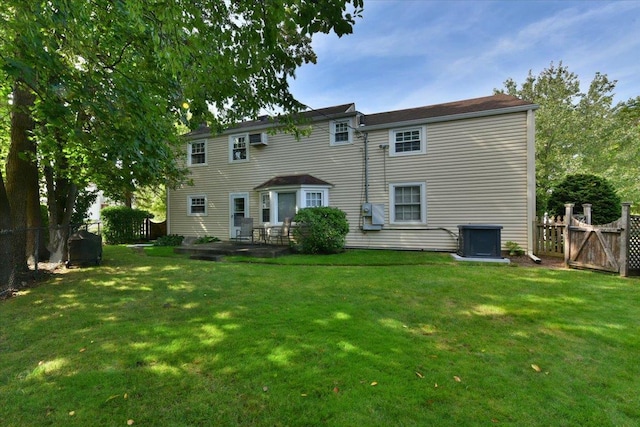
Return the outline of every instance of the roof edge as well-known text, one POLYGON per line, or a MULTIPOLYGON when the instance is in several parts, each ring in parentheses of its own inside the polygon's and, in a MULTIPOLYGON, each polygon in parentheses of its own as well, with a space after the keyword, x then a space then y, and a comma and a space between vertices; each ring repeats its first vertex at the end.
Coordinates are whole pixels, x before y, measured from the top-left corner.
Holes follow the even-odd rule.
POLYGON ((359 129, 362 131, 385 129, 392 127, 403 126, 407 126, 432 123, 451 121, 467 119, 484 117, 505 114, 520 112, 539 109, 539 105, 535 104, 528 104, 526 105, 516 106, 496 109, 472 112, 448 115, 415 119, 403 121, 390 122, 373 125, 364 125, 359 129))

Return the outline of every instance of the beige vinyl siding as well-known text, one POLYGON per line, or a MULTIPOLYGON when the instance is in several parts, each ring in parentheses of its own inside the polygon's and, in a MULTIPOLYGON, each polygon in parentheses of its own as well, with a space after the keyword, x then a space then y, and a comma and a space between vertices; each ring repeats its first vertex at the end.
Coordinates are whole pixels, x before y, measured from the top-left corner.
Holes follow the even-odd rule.
POLYGON ((309 174, 335 185, 329 191, 329 201, 332 206, 340 206, 343 210, 353 212, 355 216, 359 211, 359 202, 352 207, 348 206, 353 200, 353 193, 360 195, 362 183, 362 141, 355 137, 355 143, 334 146, 330 146, 329 121, 314 124, 312 135, 296 140, 289 134, 268 135, 269 142, 267 146, 249 147, 249 162, 233 164, 228 162, 228 135, 209 138, 207 149, 208 167, 191 167, 190 171, 194 186, 184 186, 177 190, 169 193, 171 210, 170 219, 170 233, 192 236, 207 234, 216 236, 225 240, 229 238, 229 193, 248 192, 250 205, 248 215, 254 218, 257 224, 260 218, 260 193, 252 189, 275 176, 302 174, 309 174), (186 216, 187 196, 193 194, 206 194, 208 198, 208 216, 194 218, 186 216))
POLYGON ((370 184, 369 193, 371 203, 385 203, 387 222, 383 231, 351 236, 349 244, 357 246, 437 250, 456 250, 458 225, 473 223, 496 224, 502 225, 502 243, 512 239, 525 247, 527 243, 527 139, 526 112, 506 115, 427 124, 427 155, 383 158, 387 153, 379 148, 380 144, 388 144, 388 131, 379 131, 370 134, 369 139, 372 147, 369 168, 370 184), (389 226, 389 194, 388 183, 417 182, 425 182, 427 197, 427 225, 389 226))
POLYGON ((228 162, 228 135, 207 138, 207 166, 191 167, 191 178, 195 184, 169 192, 169 232, 189 236, 214 235, 225 240, 229 238, 229 194, 247 192, 251 200, 248 215, 260 221, 260 193, 252 189, 277 175, 309 174, 333 184, 329 191, 329 204, 345 211, 350 224, 350 232, 347 237, 347 247, 420 249, 429 250, 456 250, 458 224, 481 223, 502 225, 502 243, 512 239, 526 249, 528 228, 527 213, 533 200, 528 200, 527 139, 527 112, 426 124, 426 154, 391 157, 388 150, 379 146, 390 144, 388 131, 402 127, 391 127, 368 132, 369 202, 384 204, 386 223, 381 231, 362 231, 361 205, 364 201, 364 137, 355 131, 352 144, 330 146, 330 121, 315 122, 312 134, 297 141, 288 134, 269 135, 269 146, 249 147, 249 162, 234 164, 228 162), (426 187, 426 224, 400 226, 390 223, 389 183, 424 182, 426 187), (187 215, 187 197, 196 194, 207 194, 207 216, 191 217, 187 215))

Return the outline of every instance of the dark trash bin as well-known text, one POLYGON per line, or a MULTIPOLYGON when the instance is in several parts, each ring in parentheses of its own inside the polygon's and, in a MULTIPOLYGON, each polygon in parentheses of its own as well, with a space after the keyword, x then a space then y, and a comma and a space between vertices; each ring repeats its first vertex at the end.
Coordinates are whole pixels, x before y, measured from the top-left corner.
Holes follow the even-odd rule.
POLYGON ((68 242, 68 259, 65 266, 69 267, 73 264, 77 265, 90 264, 100 265, 102 256, 102 240, 101 236, 84 230, 80 230, 69 237, 68 242))

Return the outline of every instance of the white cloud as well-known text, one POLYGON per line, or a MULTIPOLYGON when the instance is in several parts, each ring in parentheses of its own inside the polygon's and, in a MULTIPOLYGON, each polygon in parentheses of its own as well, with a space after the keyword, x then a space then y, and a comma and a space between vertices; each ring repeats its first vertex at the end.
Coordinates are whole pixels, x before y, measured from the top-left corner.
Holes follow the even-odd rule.
POLYGON ((339 39, 334 35, 315 36, 313 44, 318 56, 318 65, 305 67, 299 73, 299 80, 291 86, 298 97, 316 108, 346 102, 356 102, 359 109, 368 113, 489 95, 510 76, 521 83, 530 69, 536 74, 553 62, 557 64, 560 60, 588 84, 597 70, 619 80, 617 93, 622 100, 640 95, 640 62, 636 59, 640 41, 640 2, 585 2, 563 1, 539 2, 464 2, 374 1, 365 1, 364 19, 356 23, 353 34, 339 39))

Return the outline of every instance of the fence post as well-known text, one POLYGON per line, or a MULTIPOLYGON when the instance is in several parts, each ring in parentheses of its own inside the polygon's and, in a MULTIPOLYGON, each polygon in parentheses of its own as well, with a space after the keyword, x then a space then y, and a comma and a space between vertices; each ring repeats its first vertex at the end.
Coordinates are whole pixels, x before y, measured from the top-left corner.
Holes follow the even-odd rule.
POLYGON ((630 210, 631 202, 622 202, 622 214, 620 222, 621 233, 620 236, 620 254, 619 258, 620 272, 620 277, 627 277, 629 269, 629 250, 630 228, 630 210))
POLYGON ((585 218, 585 223, 589 225, 593 224, 592 223, 592 204, 586 203, 582 205, 585 218))
POLYGON ((566 203, 565 206, 565 231, 563 235, 564 249, 564 263, 568 268, 570 257, 571 238, 570 235, 570 227, 572 222, 574 203, 566 203))

